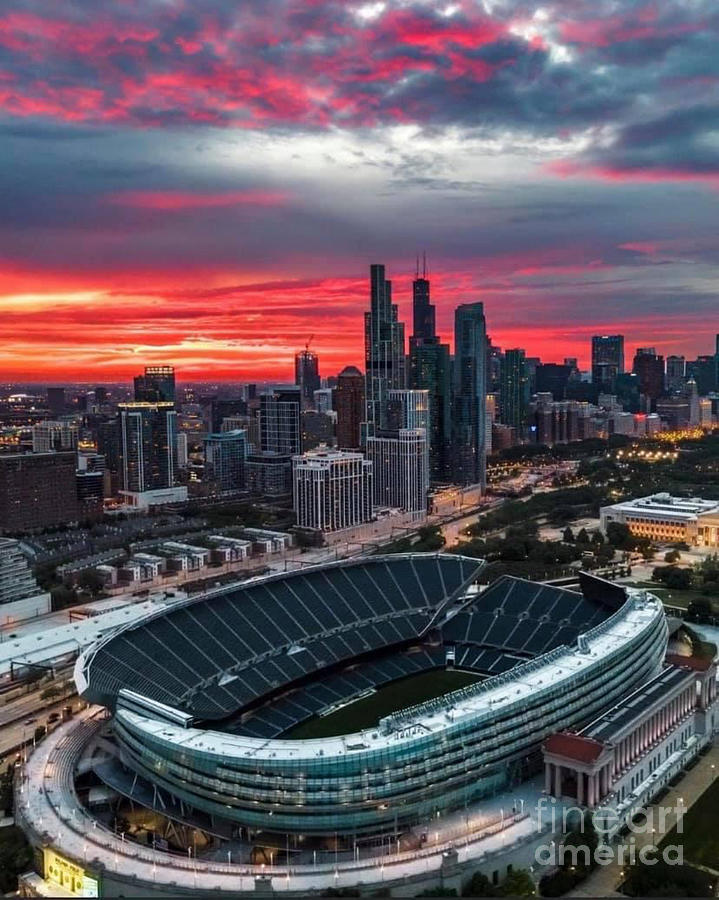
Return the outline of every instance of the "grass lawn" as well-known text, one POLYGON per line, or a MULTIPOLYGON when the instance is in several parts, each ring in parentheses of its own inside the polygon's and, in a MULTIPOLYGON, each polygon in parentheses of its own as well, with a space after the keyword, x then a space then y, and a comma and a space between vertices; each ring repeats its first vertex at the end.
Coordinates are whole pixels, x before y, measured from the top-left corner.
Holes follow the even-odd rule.
POLYGON ((481 676, 463 671, 438 669, 403 678, 379 688, 374 694, 343 707, 335 712, 323 717, 316 716, 290 729, 281 737, 292 739, 310 739, 341 735, 372 727, 383 717, 402 708, 430 699, 482 680, 481 676))
POLYGON ((697 799, 683 818, 682 833, 677 833, 676 827, 669 832, 661 843, 660 848, 665 844, 684 845, 684 858, 686 862, 705 865, 713 869, 719 868, 719 828, 717 828, 717 809, 719 805, 719 780, 714 780, 707 790, 697 799))
POLYGON ((691 601, 706 597, 699 592, 692 590, 674 590, 666 588, 653 582, 639 582, 637 583, 628 583, 627 587, 644 588, 654 594, 667 605, 680 607, 686 609, 691 601))

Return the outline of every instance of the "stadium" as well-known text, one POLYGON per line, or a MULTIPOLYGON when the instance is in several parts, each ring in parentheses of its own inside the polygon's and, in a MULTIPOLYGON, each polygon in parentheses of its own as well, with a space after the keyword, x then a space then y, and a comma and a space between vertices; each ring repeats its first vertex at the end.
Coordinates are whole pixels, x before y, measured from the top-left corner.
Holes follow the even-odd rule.
POLYGON ((657 599, 583 574, 580 593, 505 575, 480 592, 475 583, 483 562, 450 554, 408 554, 341 562, 260 579, 194 597, 109 635, 79 657, 74 675, 81 695, 111 714, 105 745, 115 748, 99 756, 93 768, 104 784, 133 803, 222 840, 268 843, 307 841, 341 850, 388 835, 397 839, 414 827, 481 804, 542 771, 542 741, 553 733, 586 725, 660 672, 667 647, 667 621, 657 599))

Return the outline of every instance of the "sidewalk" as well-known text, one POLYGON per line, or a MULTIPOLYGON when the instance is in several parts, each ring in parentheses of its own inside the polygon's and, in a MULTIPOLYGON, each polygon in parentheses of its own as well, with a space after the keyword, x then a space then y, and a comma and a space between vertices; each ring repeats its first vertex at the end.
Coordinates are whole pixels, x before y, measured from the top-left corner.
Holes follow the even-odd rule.
MULTIPOLYGON (((677 786, 670 788, 669 793, 658 802, 657 807, 671 808, 671 812, 666 814, 665 829, 638 833, 630 833, 626 840, 634 839, 637 850, 649 844, 659 845, 666 834, 670 832, 677 822, 675 808, 680 798, 687 811, 707 789, 719 772, 719 747, 715 746, 704 756, 699 758, 697 765, 687 773, 677 786)), ((565 896, 572 897, 593 897, 620 896, 616 891, 622 880, 622 867, 616 862, 606 866, 598 866, 586 880, 565 896)), ((660 820, 656 814, 653 820, 656 826, 660 820)))

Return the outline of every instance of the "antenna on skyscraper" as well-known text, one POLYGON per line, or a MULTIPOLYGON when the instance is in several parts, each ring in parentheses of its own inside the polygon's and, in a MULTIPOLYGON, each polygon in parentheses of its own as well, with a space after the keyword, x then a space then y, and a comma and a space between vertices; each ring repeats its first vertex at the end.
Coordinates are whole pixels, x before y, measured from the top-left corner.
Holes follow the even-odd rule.
POLYGON ((419 279, 419 254, 418 256, 417 254, 416 259, 415 279, 419 279))
POLYGON ((426 279, 427 275, 427 274, 426 251, 423 251, 423 278, 426 279))

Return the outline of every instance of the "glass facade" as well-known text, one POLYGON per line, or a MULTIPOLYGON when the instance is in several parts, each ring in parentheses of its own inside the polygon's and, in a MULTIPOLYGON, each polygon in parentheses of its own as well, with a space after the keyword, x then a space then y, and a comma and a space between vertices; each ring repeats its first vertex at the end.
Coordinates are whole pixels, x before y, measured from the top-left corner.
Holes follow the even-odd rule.
POLYGON ((232 736, 178 728, 120 708, 114 725, 126 766, 195 808, 255 830, 304 834, 377 833, 416 824, 489 796, 518 781, 532 764, 543 738, 558 730, 577 727, 589 721, 657 673, 666 650, 667 624, 660 603, 651 600, 640 623, 629 624, 621 637, 603 641, 601 653, 585 643, 623 622, 634 602, 628 604, 583 637, 574 652, 564 647, 463 692, 455 705, 447 704, 444 724, 429 728, 421 723, 431 713, 425 708, 389 724, 373 733, 363 732, 342 739, 342 750, 332 738, 324 751, 319 741, 293 742, 294 752, 288 752, 289 741, 233 740, 232 736), (482 704, 467 712, 475 694, 521 683, 522 674, 545 672, 552 673, 528 696, 482 704), (590 664, 576 664, 586 652, 590 664))

